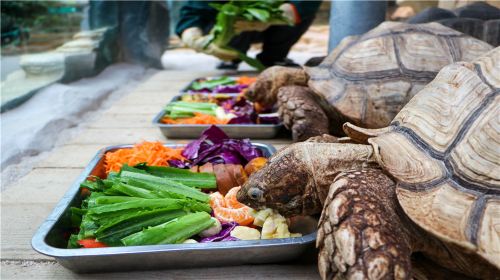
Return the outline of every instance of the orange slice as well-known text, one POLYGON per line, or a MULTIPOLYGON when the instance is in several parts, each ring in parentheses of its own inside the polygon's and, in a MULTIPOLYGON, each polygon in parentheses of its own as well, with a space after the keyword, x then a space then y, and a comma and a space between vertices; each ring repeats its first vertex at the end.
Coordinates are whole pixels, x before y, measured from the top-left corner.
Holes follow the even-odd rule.
POLYGON ((253 221, 254 219, 250 214, 247 208, 232 209, 230 208, 221 207, 217 208, 214 208, 214 215, 219 221, 224 222, 232 222, 232 221, 236 222, 240 225, 250 225, 253 221))
POLYGON ((225 196, 225 202, 227 207, 235 209, 246 207, 249 208, 249 207, 243 204, 238 201, 236 196, 241 187, 234 187, 230 189, 225 196))
POLYGON ((218 192, 213 192, 215 193, 210 194, 210 202, 209 202, 212 209, 220 208, 222 207, 226 207, 224 196, 218 192))
POLYGON ((210 205, 213 209, 214 215, 220 222, 236 222, 240 225, 249 225, 253 222, 254 218, 251 214, 252 209, 249 207, 237 201, 236 196, 237 192, 239 191, 240 187, 234 187, 228 191, 225 197, 218 192, 212 193, 210 196, 210 205))

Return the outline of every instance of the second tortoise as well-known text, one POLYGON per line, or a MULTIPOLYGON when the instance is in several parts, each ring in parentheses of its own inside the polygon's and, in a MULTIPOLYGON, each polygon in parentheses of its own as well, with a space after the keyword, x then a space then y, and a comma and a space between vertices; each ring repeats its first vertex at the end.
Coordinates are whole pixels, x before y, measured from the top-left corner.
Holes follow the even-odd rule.
MULTIPOLYGON (((433 263, 430 267, 439 267, 474 278, 498 279, 500 274, 500 46, 471 63, 461 62, 447 66, 398 113, 389 126, 378 129, 367 129, 348 124, 343 126, 352 143, 296 143, 282 150, 272 157, 264 168, 252 174, 238 194, 239 201, 257 209, 264 206, 275 209, 287 216, 321 214, 317 239, 319 251, 318 266, 323 279, 410 279, 417 276, 416 268, 421 262, 412 263, 412 259, 417 253, 433 263)), ((335 142, 333 138, 319 137, 314 141, 335 142)), ((432 275, 423 275, 433 279, 432 275)))
POLYGON ((345 38, 317 67, 305 67, 301 69, 276 66, 265 70, 247 93, 250 99, 269 106, 277 102, 280 115, 286 127, 291 129, 295 141, 303 141, 310 137, 325 134, 343 136, 342 124, 347 121, 364 128, 378 128, 386 126, 409 100, 428 83, 434 79, 436 75, 444 66, 459 61, 471 61, 489 51, 492 47, 484 42, 436 23, 416 24, 385 22, 362 36, 345 38))

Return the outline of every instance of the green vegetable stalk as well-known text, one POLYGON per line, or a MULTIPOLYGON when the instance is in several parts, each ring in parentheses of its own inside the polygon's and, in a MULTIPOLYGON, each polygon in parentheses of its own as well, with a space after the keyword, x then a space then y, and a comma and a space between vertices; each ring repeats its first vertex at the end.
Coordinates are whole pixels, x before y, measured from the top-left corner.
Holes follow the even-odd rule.
POLYGON ((196 189, 189 187, 185 185, 166 178, 163 178, 151 175, 144 174, 131 172, 127 171, 123 171, 121 174, 121 178, 126 179, 133 179, 142 181, 146 185, 159 190, 163 190, 200 201, 205 202, 209 202, 209 196, 206 194, 196 189))
POLYGON ((192 102, 177 101, 169 103, 165 108, 165 111, 168 113, 165 115, 173 119, 187 117, 192 117, 196 112, 214 116, 216 115, 216 110, 218 106, 216 104, 203 102, 192 102))
POLYGON ((180 217, 166 223, 156 226, 147 228, 142 231, 128 236, 122 239, 123 244, 128 246, 139 245, 171 244, 180 243, 192 236, 214 225, 214 222, 209 214, 205 212, 197 212, 180 217))
POLYGON ((221 48, 227 49, 238 52, 239 58, 258 70, 261 71, 266 68, 259 60, 247 56, 247 55, 229 47, 229 43, 233 37, 237 35, 234 30, 234 25, 237 20, 255 21, 292 24, 282 15, 282 11, 278 8, 284 1, 267 0, 265 1, 237 1, 233 0, 223 4, 217 4, 213 3, 210 5, 219 11, 216 19, 216 23, 211 31, 213 38, 209 43, 213 43, 221 48))
POLYGON ((136 213, 131 213, 128 215, 123 215, 120 220, 111 221, 102 225, 95 233, 98 240, 109 245, 123 245, 120 239, 140 231, 146 228, 164 223, 187 214, 185 211, 179 210, 174 210, 174 211, 162 209, 156 209, 149 211, 144 211, 136 213))
POLYGON ((163 198, 161 199, 152 199, 136 198, 133 200, 118 203, 108 204, 98 206, 88 209, 87 214, 103 214, 122 210, 141 209, 168 208, 171 210, 182 209, 184 205, 183 201, 178 199, 163 198))
POLYGON ((208 189, 214 189, 217 187, 216 182, 216 178, 214 173, 194 173, 189 170, 170 167, 158 166, 146 166, 144 167, 138 167, 144 169, 148 173, 152 175, 169 179, 185 185, 191 187, 201 188, 208 189))
POLYGON ((232 78, 227 76, 223 76, 221 77, 216 79, 212 79, 203 81, 195 81, 190 87, 194 90, 200 90, 205 88, 211 90, 220 85, 232 85, 236 84, 236 81, 232 78))

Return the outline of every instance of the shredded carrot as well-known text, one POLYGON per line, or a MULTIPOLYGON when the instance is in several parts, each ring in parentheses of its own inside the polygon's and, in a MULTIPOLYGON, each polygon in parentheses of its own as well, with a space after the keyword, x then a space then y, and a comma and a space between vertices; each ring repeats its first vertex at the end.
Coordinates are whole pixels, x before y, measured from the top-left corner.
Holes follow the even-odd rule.
POLYGON ((237 83, 241 85, 249 85, 253 83, 257 80, 257 77, 242 76, 237 79, 237 83))
POLYGON ((159 142, 145 142, 136 144, 133 148, 127 149, 120 149, 114 152, 109 152, 105 154, 105 161, 106 173, 108 174, 113 171, 118 172, 124 164, 128 164, 129 166, 133 166, 142 163, 153 166, 168 166, 168 160, 172 160, 174 159, 181 160, 185 158, 181 154, 182 148, 178 149, 170 148, 164 146, 159 142))
POLYGON ((219 125, 228 123, 228 120, 222 120, 210 115, 199 113, 194 113, 195 115, 194 117, 184 118, 172 119, 168 117, 163 117, 161 120, 162 123, 167 124, 219 124, 219 125))

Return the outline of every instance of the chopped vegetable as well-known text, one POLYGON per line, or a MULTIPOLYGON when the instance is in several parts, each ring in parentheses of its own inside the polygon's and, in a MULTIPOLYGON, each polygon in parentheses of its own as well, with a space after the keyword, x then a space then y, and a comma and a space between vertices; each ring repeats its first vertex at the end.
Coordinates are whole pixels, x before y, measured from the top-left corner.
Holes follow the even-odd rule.
POLYGON ((288 225, 286 219, 277 212, 273 211, 274 213, 268 216, 263 224, 261 234, 261 238, 264 239, 281 238, 298 237, 302 234, 295 233, 293 234, 289 232, 288 225))
POLYGON ((223 125, 228 123, 228 120, 220 119, 216 117, 196 112, 195 112, 193 117, 188 117, 173 119, 167 116, 164 116, 160 121, 161 123, 168 124, 196 124, 200 125, 209 124, 223 125))
POLYGON ((196 244, 199 242, 193 239, 187 239, 183 242, 181 243, 186 244, 196 244))
POLYGON ((151 166, 143 165, 137 167, 141 169, 152 175, 165 178, 181 183, 186 186, 200 188, 208 189, 212 189, 217 187, 215 174, 213 174, 213 170, 208 172, 208 171, 201 173, 194 173, 188 170, 170 167, 156 166, 151 166))
POLYGON ((217 188, 220 193, 224 195, 231 189, 235 187, 243 185, 247 181, 247 176, 242 166, 238 164, 217 164, 213 166, 213 170, 215 174, 217 182, 217 188))
POLYGON ((201 172, 214 173, 213 164, 211 163, 207 163, 201 166, 199 166, 199 172, 201 172))
POLYGON ((97 248, 108 247, 107 245, 101 242, 99 242, 94 239, 83 239, 77 241, 78 244, 85 248, 97 248))
POLYGON ((256 226, 262 227, 266 219, 273 214, 273 210, 269 208, 267 208, 257 212, 255 216, 254 214, 254 223, 252 223, 256 226))
POLYGON ((148 228, 126 237, 121 240, 126 246, 136 245, 174 244, 177 243, 181 243, 190 237, 197 234, 213 225, 214 223, 209 214, 204 212, 199 212, 195 213, 189 214, 160 225, 148 228))
POLYGON ((201 201, 205 202, 209 202, 209 196, 206 194, 196 189, 187 186, 169 179, 147 174, 144 174, 126 171, 122 171, 120 178, 127 180, 131 179, 136 181, 142 181, 143 187, 158 191, 164 191, 201 201))
POLYGON ((250 85, 257 81, 257 77, 243 76, 239 76, 236 82, 241 85, 250 85))
POLYGON ((217 219, 213 218, 212 218, 214 221, 215 222, 213 226, 203 231, 198 235, 201 237, 208 237, 213 236, 219 234, 219 233, 222 229, 221 223, 217 219))
POLYGON ((225 76, 221 76, 221 77, 213 79, 208 79, 201 81, 196 81, 191 85, 191 89, 196 90, 208 89, 209 90, 213 89, 218 86, 223 85, 232 85, 236 84, 236 82, 233 78, 225 76))
POLYGON ((245 164, 254 158, 263 156, 262 155, 261 151, 252 145, 248 139, 239 140, 231 139, 219 128, 215 126, 211 126, 203 132, 200 138, 189 143, 181 154, 186 158, 191 161, 189 166, 198 165, 209 162, 212 163, 222 163, 245 164))
POLYGON ((246 91, 244 90, 248 88, 248 85, 240 84, 236 85, 224 85, 215 87, 213 90, 214 93, 240 93, 246 91))
POLYGON ((230 241, 230 233, 238 224, 235 222, 230 222, 226 223, 222 223, 221 226, 221 231, 218 233, 214 235, 207 237, 201 239, 200 242, 203 243, 209 242, 224 241, 230 241))
POLYGON ((237 226, 231 231, 230 235, 241 240, 256 240, 260 239, 260 232, 256 229, 245 226, 237 226))
POLYGON ((177 149, 165 147, 159 142, 143 142, 136 145, 130 149, 119 149, 113 152, 109 152, 105 154, 105 161, 106 173, 115 172, 119 171, 121 167, 125 164, 132 166, 142 163, 146 163, 147 165, 162 166, 167 166, 169 160, 181 160, 185 158, 181 155, 182 149, 177 149))
POLYGON ((155 226, 169 221, 173 219, 187 214, 187 212, 180 210, 166 210, 163 208, 146 211, 139 211, 135 213, 132 213, 128 216, 124 215, 120 217, 121 221, 119 220, 112 225, 105 224, 100 227, 95 233, 98 239, 108 244, 118 246, 123 245, 120 239, 151 226, 155 226))
POLYGON ((216 95, 195 95, 191 94, 182 96, 182 101, 208 102, 217 103, 217 99, 227 99, 232 96, 222 95, 220 94, 225 93, 241 93, 245 91, 248 87, 256 81, 257 77, 242 76, 235 78, 224 76, 217 78, 213 78, 201 79, 192 83, 188 89, 189 92, 194 93, 216 93, 216 95))
POLYGON ((217 107, 217 104, 202 102, 193 102, 175 101, 168 104, 165 109, 167 116, 172 119, 191 117, 195 115, 194 113, 202 113, 200 114, 215 116, 215 111, 217 107))
POLYGON ((190 93, 181 95, 181 101, 190 102, 207 102, 217 104, 222 101, 236 97, 233 95, 235 94, 225 94, 208 92, 204 93, 197 93, 191 89, 190 88, 190 93))
POLYGON ((267 162, 267 158, 262 157, 258 157, 253 159, 246 164, 244 169, 247 175, 249 176, 255 172, 263 168, 263 167, 267 162))

